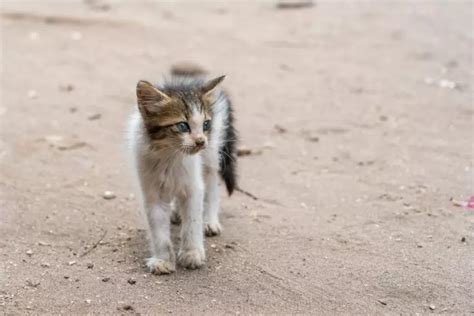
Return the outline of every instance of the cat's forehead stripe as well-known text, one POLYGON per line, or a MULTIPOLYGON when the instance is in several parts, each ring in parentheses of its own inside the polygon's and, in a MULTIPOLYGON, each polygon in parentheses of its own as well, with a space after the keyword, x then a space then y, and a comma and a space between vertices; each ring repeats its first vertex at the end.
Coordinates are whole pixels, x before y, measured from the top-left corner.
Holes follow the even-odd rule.
POLYGON ((163 90, 169 96, 171 100, 165 104, 163 104, 153 117, 147 117, 146 122, 148 127, 162 127, 174 125, 180 122, 201 121, 212 119, 211 107, 212 101, 209 97, 204 97, 198 89, 193 88, 181 89, 177 87, 164 87, 163 90))

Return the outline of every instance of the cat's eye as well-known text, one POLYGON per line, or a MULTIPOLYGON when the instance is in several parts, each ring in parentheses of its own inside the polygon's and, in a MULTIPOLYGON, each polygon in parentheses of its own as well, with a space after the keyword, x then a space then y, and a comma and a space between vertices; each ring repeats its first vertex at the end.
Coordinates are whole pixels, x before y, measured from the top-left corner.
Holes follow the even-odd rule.
POLYGON ((188 132, 190 132, 190 128, 188 124, 189 123, 183 122, 179 122, 181 123, 177 123, 176 126, 179 132, 183 133, 188 132))
POLYGON ((210 120, 206 120, 203 124, 203 130, 205 131, 209 130, 211 126, 211 122, 210 120))

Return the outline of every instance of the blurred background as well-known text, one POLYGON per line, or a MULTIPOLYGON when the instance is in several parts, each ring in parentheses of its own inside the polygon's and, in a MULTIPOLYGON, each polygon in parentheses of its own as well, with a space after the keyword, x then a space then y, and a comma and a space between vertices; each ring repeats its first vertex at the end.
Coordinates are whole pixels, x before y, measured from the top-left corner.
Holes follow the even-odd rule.
POLYGON ((323 314, 346 313, 441 313, 456 314, 473 312, 473 202, 468 202, 473 191, 473 3, 469 1, 143 1, 2 1, 1 6, 0 203, 0 312, 9 313, 208 313, 323 314), (206 241, 208 264, 199 271, 180 270, 170 276, 150 276, 142 265, 147 253, 145 235, 125 155, 124 132, 128 116, 135 107, 135 86, 139 79, 158 83, 173 65, 191 62, 205 68, 211 76, 227 74, 224 86, 233 99, 240 139, 239 184, 256 198, 238 192, 228 199, 222 191, 223 235, 206 241))

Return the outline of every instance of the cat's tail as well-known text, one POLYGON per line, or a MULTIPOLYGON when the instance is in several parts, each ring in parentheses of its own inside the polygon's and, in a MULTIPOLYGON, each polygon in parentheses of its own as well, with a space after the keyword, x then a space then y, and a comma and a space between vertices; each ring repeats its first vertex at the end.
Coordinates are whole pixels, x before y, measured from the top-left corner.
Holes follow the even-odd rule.
POLYGON ((183 62, 172 65, 170 71, 172 76, 187 76, 196 77, 205 75, 207 72, 205 69, 198 65, 193 63, 187 62, 183 62))
POLYGON ((236 151, 237 133, 234 127, 234 119, 230 101, 231 100, 227 99, 228 105, 228 116, 226 128, 224 134, 224 143, 220 153, 221 154, 220 161, 220 172, 221 176, 225 183, 227 191, 230 196, 237 187, 237 177, 236 172, 237 166, 236 151))

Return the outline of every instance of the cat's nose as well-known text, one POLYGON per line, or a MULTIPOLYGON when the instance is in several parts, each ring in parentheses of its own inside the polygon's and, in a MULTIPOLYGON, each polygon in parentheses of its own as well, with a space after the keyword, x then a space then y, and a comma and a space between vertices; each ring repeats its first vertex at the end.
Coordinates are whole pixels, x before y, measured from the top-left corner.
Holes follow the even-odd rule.
POLYGON ((199 139, 198 137, 195 141, 195 145, 199 147, 203 147, 205 144, 205 139, 201 137, 199 139))

